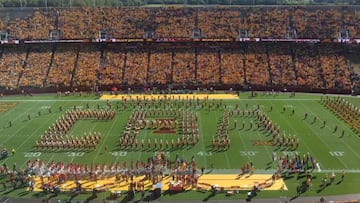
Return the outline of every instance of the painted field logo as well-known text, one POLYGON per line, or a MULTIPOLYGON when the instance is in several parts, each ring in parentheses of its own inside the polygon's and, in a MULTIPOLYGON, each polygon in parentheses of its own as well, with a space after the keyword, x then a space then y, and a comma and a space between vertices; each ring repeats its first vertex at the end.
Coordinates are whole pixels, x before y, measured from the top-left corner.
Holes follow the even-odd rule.
POLYGON ((272 141, 262 140, 254 140, 253 142, 253 146, 273 146, 273 145, 272 141))
POLYGON ((0 103, 0 113, 2 113, 6 112, 17 105, 17 103, 15 102, 4 102, 0 103))

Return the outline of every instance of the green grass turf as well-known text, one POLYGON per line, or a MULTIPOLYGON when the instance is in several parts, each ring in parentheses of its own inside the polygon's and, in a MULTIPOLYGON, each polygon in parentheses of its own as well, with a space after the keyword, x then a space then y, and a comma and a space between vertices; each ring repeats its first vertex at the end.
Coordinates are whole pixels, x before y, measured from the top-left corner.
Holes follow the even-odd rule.
MULTIPOLYGON (((296 152, 303 154, 309 152, 319 162, 323 172, 315 174, 316 178, 311 189, 303 194, 307 196, 354 193, 358 193, 360 186, 360 165, 359 136, 334 114, 320 103, 320 97, 325 95, 299 94, 291 98, 289 94, 267 95, 260 93, 255 97, 250 97, 248 93, 242 93, 239 100, 223 101, 227 105, 227 109, 222 108, 218 109, 213 108, 210 112, 206 109, 189 109, 198 115, 199 119, 200 141, 195 147, 182 150, 167 150, 172 160, 177 156, 190 160, 193 155, 199 167, 205 167, 208 172, 213 165, 212 173, 239 173, 239 168, 245 163, 251 161, 255 164, 256 173, 272 173, 276 167, 271 161, 271 155, 274 150, 280 155, 292 154, 296 152), (211 140, 220 124, 223 111, 233 109, 237 103, 240 109, 260 107, 286 134, 296 135, 300 140, 300 146, 296 150, 282 149, 272 146, 252 146, 255 140, 269 141, 272 137, 262 130, 254 129, 249 129, 250 120, 254 120, 256 127, 256 119, 248 116, 235 116, 231 119, 230 128, 231 148, 226 151, 215 151, 210 148, 211 140), (318 191, 321 179, 325 173, 337 172, 343 170, 347 172, 345 181, 340 184, 330 186, 321 191, 318 191), (238 128, 233 130, 233 120, 237 120, 238 128), (339 138, 342 130, 346 133, 343 138, 339 138), (312 123, 314 115, 318 118, 316 123, 312 123), (338 131, 333 133, 334 126, 338 125, 338 131), (240 129, 243 121, 245 122, 245 129, 240 129), (306 111, 309 115, 307 119, 303 120, 306 111), (295 115, 291 114, 291 109, 295 109, 295 115), (322 128, 323 121, 327 122, 326 126, 322 128), (284 105, 287 111, 281 112, 284 105), (273 110, 269 111, 271 105, 273 110)), ((52 160, 57 161, 80 163, 108 163, 120 161, 145 160, 149 157, 153 156, 156 150, 151 149, 141 150, 126 150, 118 148, 118 141, 134 108, 129 107, 125 110, 118 110, 115 119, 110 121, 82 120, 77 122, 69 132, 74 135, 81 135, 85 132, 98 131, 103 134, 103 138, 95 151, 75 151, 61 152, 39 151, 34 149, 35 142, 44 131, 69 109, 75 105, 79 108, 86 108, 87 104, 93 109, 97 109, 98 104, 103 109, 106 105, 106 101, 100 101, 94 96, 66 96, 58 97, 51 94, 31 96, 11 96, 0 98, 0 105, 16 101, 16 106, 0 113, 0 144, 10 151, 13 147, 16 151, 15 155, 0 161, 0 164, 8 164, 11 168, 15 162, 18 168, 24 168, 27 160, 42 159, 46 163, 52 160), (8 121, 12 121, 13 127, 9 127, 8 121), (59 111, 59 106, 63 106, 63 112, 59 111), (26 117, 31 115, 31 121, 26 117), (48 113, 50 107, 52 112, 48 113)), ((257 198, 288 196, 293 196, 297 185, 305 179, 294 176, 285 180, 289 191, 266 191, 260 193, 257 198)), ((189 199, 201 199, 206 200, 209 194, 191 191, 182 194, 166 195, 162 198, 189 199)), ((139 135, 139 139, 175 139, 180 135, 155 135, 151 130, 142 130, 139 135)), ((6 195, 14 197, 35 197, 43 194, 27 193, 22 189, 2 192, 1 196, 6 195)), ((360 98, 344 97, 351 103, 360 108, 360 98)), ((221 194, 210 199, 232 199, 221 194)), ((78 199, 86 199, 91 195, 78 195, 78 199)), ((112 101, 114 107, 117 101, 112 101)), ((67 198, 63 194, 60 198, 67 198)))

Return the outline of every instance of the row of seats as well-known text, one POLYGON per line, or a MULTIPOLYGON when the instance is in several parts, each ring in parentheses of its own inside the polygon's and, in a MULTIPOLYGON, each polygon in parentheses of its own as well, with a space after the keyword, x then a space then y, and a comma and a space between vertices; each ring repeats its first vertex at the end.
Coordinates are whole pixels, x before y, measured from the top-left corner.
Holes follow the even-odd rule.
POLYGON ((239 7, 226 8, 222 7, 197 8, 181 7, 143 8, 138 7, 100 8, 83 7, 70 9, 54 9, 38 10, 31 13, 25 18, 0 19, 0 30, 7 30, 10 34, 22 39, 48 39, 50 29, 60 29, 63 39, 79 39, 98 38, 100 30, 106 30, 109 37, 120 38, 144 38, 145 31, 155 31, 157 37, 161 38, 170 37, 191 37, 193 28, 199 28, 202 32, 202 36, 210 38, 234 38, 238 36, 240 30, 245 31, 242 36, 268 38, 283 38, 296 33, 297 38, 309 38, 332 39, 337 38, 342 27, 349 31, 349 36, 353 38, 360 38, 360 15, 355 8, 333 7, 269 7, 261 8, 239 7))
POLYGON ((134 49, 126 50, 106 48, 102 54, 96 46, 88 45, 73 45, 68 47, 60 45, 55 48, 49 48, 49 45, 38 45, 27 48, 20 47, 10 47, 1 49, 0 68, 0 86, 12 88, 20 86, 34 86, 38 87, 51 86, 82 86, 93 87, 97 84, 103 85, 122 84, 132 85, 183 84, 242 84, 246 82, 256 85, 289 85, 309 86, 315 88, 343 88, 350 89, 351 85, 349 65, 345 57, 337 52, 340 48, 335 45, 311 45, 307 44, 297 45, 281 44, 272 46, 265 44, 254 43, 245 49, 201 49, 195 50, 195 48, 167 50, 142 50, 134 49))

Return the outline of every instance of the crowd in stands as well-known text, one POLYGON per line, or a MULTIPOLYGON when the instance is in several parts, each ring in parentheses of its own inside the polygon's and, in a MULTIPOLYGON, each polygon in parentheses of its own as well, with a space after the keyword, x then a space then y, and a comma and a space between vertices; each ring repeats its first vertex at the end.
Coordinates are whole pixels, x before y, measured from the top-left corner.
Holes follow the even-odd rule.
POLYGON ((20 76, 23 69, 24 62, 26 55, 25 49, 13 47, 5 50, 3 48, 2 52, 2 56, 0 60, 0 86, 5 87, 10 89, 15 88, 18 86, 18 80, 20 76))
POLYGON ((150 56, 149 67, 149 73, 148 71, 149 76, 149 80, 148 80, 150 84, 166 84, 172 82, 171 80, 172 74, 171 76, 172 69, 171 71, 172 53, 170 52, 152 52, 150 56))
POLYGON ((246 77, 247 81, 251 84, 258 84, 256 85, 265 84, 269 84, 269 79, 268 62, 267 55, 265 50, 265 47, 257 44, 254 44, 249 52, 246 56, 245 64, 246 68, 246 77))
POLYGON ((196 73, 195 66, 195 55, 192 49, 185 52, 183 51, 176 52, 175 55, 173 63, 174 68, 173 69, 173 82, 177 84, 184 84, 191 83, 195 81, 195 71, 196 73))
POLYGON ((232 84, 243 83, 244 81, 244 66, 243 62, 244 58, 244 54, 238 51, 230 51, 228 52, 222 52, 221 57, 221 64, 222 70, 221 74, 223 79, 221 81, 225 84, 232 84))
POLYGON ((219 82, 219 56, 217 52, 215 51, 211 51, 213 52, 200 52, 198 55, 197 62, 198 66, 197 71, 197 82, 201 84, 201 83, 208 84, 218 84, 219 82))
POLYGON ((146 77, 148 68, 147 63, 148 65, 147 57, 147 53, 143 51, 138 51, 140 52, 128 52, 126 55, 126 61, 124 69, 125 71, 124 77, 124 81, 129 85, 134 85, 145 84, 146 82, 146 77))
POLYGON ((275 47, 268 46, 269 52, 269 61, 272 84, 277 85, 281 85, 283 84, 289 86, 294 85, 294 81, 296 80, 295 76, 294 67, 292 60, 290 51, 288 45, 284 44, 286 45, 279 45, 278 48, 273 48, 275 47))
POLYGON ((6 29, 9 33, 10 34, 15 36, 20 39, 48 39, 49 37, 49 31, 55 29, 55 19, 54 11, 36 11, 33 13, 34 14, 22 19, 21 18, 17 18, 13 21, 9 21, 4 27, 3 29, 6 29))
POLYGON ((168 84, 187 85, 225 85, 247 84, 261 86, 272 86, 283 87, 298 86, 316 88, 332 88, 349 89, 358 83, 341 46, 336 44, 287 44, 265 43, 250 43, 247 47, 233 48, 226 47, 222 48, 177 48, 166 50, 135 47, 131 49, 114 49, 115 46, 102 49, 92 45, 59 45, 55 46, 49 45, 11 46, 0 49, 0 86, 8 88, 29 87, 59 87, 80 86, 87 87, 115 85, 164 85, 168 84))
MULTIPOLYGON (((86 86, 122 84, 130 85, 183 84, 241 84, 287 86, 297 85, 315 88, 342 88, 349 89, 353 86, 359 86, 358 76, 349 71, 349 64, 340 45, 280 44, 252 43, 249 48, 243 47, 237 49, 199 48, 189 47, 164 50, 147 48, 121 49, 101 48, 90 45, 73 45, 69 46, 57 45, 34 45, 26 47, 3 47, 0 51, 0 86, 10 88, 29 86, 43 87, 52 86, 86 86)), ((83 7, 71 9, 37 9, 29 11, 27 17, 13 16, 0 19, 0 31, 6 31, 13 37, 20 39, 48 39, 50 30, 59 29, 62 39, 93 39, 99 37, 99 31, 104 30, 110 38, 142 38, 147 35, 163 38, 171 37, 182 38, 192 36, 194 30, 199 29, 201 36, 207 38, 234 38, 239 37, 283 38, 289 36, 304 38, 337 39, 340 31, 354 38, 360 37, 360 18, 355 8, 343 7, 261 7, 257 8, 241 7, 226 8, 222 7, 174 7, 146 8, 142 7, 98 8, 83 7)))
POLYGON ((360 17, 357 12, 357 8, 341 7, 267 7, 263 8, 235 7, 228 8, 220 7, 180 7, 165 7, 155 8, 133 7, 116 7, 100 8, 82 7, 71 9, 58 9, 52 8, 30 12, 26 18, 16 17, 0 20, 0 30, 6 30, 12 35, 22 39, 48 39, 49 31, 56 29, 60 30, 63 39, 81 39, 98 38, 100 29, 106 31, 109 37, 120 38, 143 38, 146 31, 155 31, 155 36, 162 38, 173 37, 191 37, 193 28, 199 28, 203 36, 209 38, 236 38, 241 30, 246 30, 249 37, 273 38, 283 38, 288 36, 288 30, 295 30, 298 38, 306 38, 335 39, 339 36, 340 29, 344 28, 349 31, 350 38, 360 38, 359 22, 360 17))
POLYGON ((19 85, 22 86, 34 86, 43 87, 43 83, 46 77, 46 75, 51 57, 51 52, 46 48, 48 47, 37 46, 33 46, 26 60, 26 63, 23 70, 22 77, 20 78, 19 85))
POLYGON ((96 50, 92 47, 83 47, 82 46, 83 50, 80 50, 77 63, 75 67, 74 84, 76 86, 91 86, 91 87, 96 85, 97 77, 97 72, 99 68, 100 64, 100 52, 96 50))
POLYGON ((328 46, 324 45, 322 49, 318 50, 320 51, 320 60, 321 66, 323 69, 324 79, 326 83, 326 87, 331 88, 337 87, 342 88, 349 88, 350 86, 350 81, 347 79, 350 78, 350 73, 348 69, 343 69, 340 67, 346 67, 346 58, 336 53, 337 49, 334 49, 328 46))
POLYGON ((289 20, 288 20, 290 13, 288 8, 279 9, 273 8, 258 8, 260 9, 255 9, 248 13, 249 16, 245 19, 247 22, 248 28, 246 27, 244 28, 249 30, 249 37, 273 38, 284 38, 286 35, 286 29, 289 24, 289 20), (265 24, 267 26, 262 26, 265 24))
POLYGON ((296 49, 296 57, 297 55, 296 65, 298 72, 298 76, 297 85, 305 85, 309 84, 314 87, 317 88, 323 88, 324 86, 323 80, 320 78, 322 71, 319 69, 321 69, 321 65, 315 53, 316 53, 315 47, 311 45, 306 45, 308 46, 297 46, 296 49))
POLYGON ((319 38, 319 37, 328 39, 337 38, 341 27, 342 18, 341 17, 341 12, 336 10, 332 8, 328 9, 311 9, 303 7, 295 8, 293 12, 293 26, 296 28, 298 37, 301 38, 319 38))
POLYGON ((108 51, 106 51, 103 59, 99 69, 99 84, 104 85, 121 84, 122 82, 122 73, 123 69, 122 68, 124 64, 125 54, 124 52, 112 51, 114 52, 108 51))
POLYGON ((74 50, 73 49, 62 46, 56 50, 53 58, 51 67, 48 75, 47 82, 48 85, 63 86, 70 86, 71 84, 71 80, 74 68, 74 66, 76 59, 76 54, 74 54, 74 50))
POLYGON ((171 7, 165 7, 162 9, 160 9, 154 12, 154 20, 153 24, 157 27, 155 29, 157 37, 163 38, 170 37, 187 37, 191 36, 191 32, 194 27, 195 17, 196 13, 191 9, 187 9, 171 7))
POLYGON ((149 20, 150 14, 150 9, 134 8, 82 8, 67 10, 69 9, 58 10, 58 26, 62 33, 64 39, 80 39, 97 37, 100 30, 106 30, 110 36, 121 38, 139 38, 143 37, 146 26, 150 24, 149 20))
POLYGON ((209 38, 226 38, 235 37, 238 35, 238 31, 241 27, 242 23, 241 22, 241 14, 239 11, 223 9, 220 9, 215 12, 212 8, 211 10, 200 10, 198 13, 198 20, 199 18, 198 26, 201 30, 204 35, 209 38))

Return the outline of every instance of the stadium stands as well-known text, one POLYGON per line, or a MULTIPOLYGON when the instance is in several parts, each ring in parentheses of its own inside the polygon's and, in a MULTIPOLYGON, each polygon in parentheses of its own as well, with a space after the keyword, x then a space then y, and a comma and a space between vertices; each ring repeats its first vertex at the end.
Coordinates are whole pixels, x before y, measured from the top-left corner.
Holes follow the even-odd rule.
POLYGON ((0 62, 0 86, 5 87, 8 89, 12 89, 17 87, 18 85, 18 80, 23 70, 24 62, 26 57, 26 53, 24 49, 20 47, 12 47, 10 48, 2 49, 2 56, 0 62))
POLYGON ((283 85, 290 86, 295 85, 297 84, 293 82, 297 80, 296 79, 295 75, 294 66, 291 55, 289 47, 290 46, 286 44, 282 45, 281 44, 277 46, 268 46, 269 59, 271 82, 274 85, 283 85))
POLYGON ((175 53, 174 61, 173 62, 174 64, 173 81, 176 84, 193 84, 195 80, 195 71, 196 73, 195 66, 195 55, 194 50, 188 50, 186 51, 179 51, 175 53))
POLYGON ((82 46, 78 55, 78 58, 77 63, 75 67, 74 81, 73 81, 75 86, 83 86, 92 87, 96 85, 97 79, 97 72, 99 68, 100 64, 100 53, 95 47, 83 46, 82 46))
POLYGON ((18 37, 20 39, 48 39, 49 37, 49 31, 55 29, 55 19, 54 10, 44 11, 36 10, 33 15, 23 19, 19 18, 18 18, 13 21, 9 21, 7 25, 5 27, 9 33, 13 35, 18 37))
POLYGON ((322 77, 321 79, 322 70, 320 69, 321 65, 318 60, 318 58, 315 53, 317 48, 312 45, 299 45, 297 46, 296 47, 296 66, 298 74, 298 76, 297 85, 304 86, 311 86, 317 88, 324 88, 324 82, 322 77))
POLYGON ((49 63, 51 60, 51 50, 46 46, 42 46, 38 45, 36 46, 32 46, 27 57, 22 74, 22 77, 20 78, 19 85, 22 86, 28 86, 43 87, 43 83, 46 77, 47 72, 49 67, 49 63))
POLYGON ((21 39, 48 39, 49 31, 55 29, 60 29, 63 39, 82 39, 97 38, 100 30, 106 31, 109 37, 120 38, 142 38, 147 30, 155 31, 157 37, 190 37, 193 28, 199 28, 202 32, 203 37, 214 38, 236 38, 241 30, 246 30, 249 37, 274 38, 283 38, 287 36, 288 28, 294 28, 298 38, 337 39, 342 28, 348 30, 350 36, 354 38, 360 37, 359 30, 359 16, 356 11, 357 8, 343 7, 264 7, 260 8, 238 7, 179 8, 172 7, 150 8, 121 7, 117 8, 98 8, 82 7, 71 9, 56 9, 37 10, 30 12, 28 17, 4 20, 0 22, 0 28, 21 39))
POLYGON ((219 80, 220 76, 219 69, 219 64, 220 64, 218 52, 215 50, 214 52, 213 50, 208 52, 204 51, 199 51, 201 52, 197 54, 197 74, 196 72, 197 78, 197 83, 200 84, 219 84, 220 82, 219 80))
POLYGON ((59 46, 56 50, 53 58, 52 63, 47 80, 47 85, 52 86, 66 86, 66 87, 70 86, 71 79, 73 74, 74 66, 76 59, 76 53, 73 52, 77 50, 72 48, 74 47, 59 46))
POLYGON ((328 9, 309 8, 301 7, 299 8, 295 8, 293 12, 293 21, 294 25, 297 30, 298 37, 303 38, 323 38, 330 39, 337 38, 340 30, 341 22, 342 22, 341 15, 341 11, 330 8, 328 9))
POLYGON ((172 82, 172 52, 152 52, 150 58, 150 62, 148 76, 148 83, 151 84, 162 84, 160 85, 168 84, 172 82))
POLYGON ((147 52, 141 51, 136 51, 138 52, 132 51, 130 51, 126 53, 126 61, 124 69, 125 74, 124 75, 124 82, 129 85, 141 85, 146 84, 146 80, 148 67, 148 63, 147 56, 148 58, 147 52))
POLYGON ((191 37, 191 31, 195 25, 195 13, 193 9, 174 8, 170 7, 168 8, 160 9, 155 12, 154 22, 153 23, 156 27, 156 31, 157 37, 191 37))
POLYGON ((239 51, 229 50, 231 51, 225 51, 221 52, 221 66, 222 70, 221 74, 222 78, 222 82, 225 84, 236 84, 241 83, 241 85, 244 81, 244 65, 243 61, 245 56, 243 52, 239 51))
POLYGON ((251 84, 262 85, 268 85, 270 82, 268 67, 268 62, 266 53, 264 45, 254 44, 254 46, 251 46, 249 52, 246 56, 245 64, 246 66, 246 78, 247 82, 251 84))
POLYGON ((21 40, 49 40, 49 31, 60 30, 60 39, 79 39, 92 40, 99 38, 101 30, 109 38, 123 39, 164 38, 191 39, 194 31, 199 29, 201 38, 215 40, 215 42, 196 42, 165 44, 160 43, 155 45, 148 44, 144 41, 136 43, 109 43, 105 45, 90 43, 65 45, 52 43, 45 44, 9 45, 0 48, 1 86, 6 88, 33 87, 60 87, 81 86, 85 87, 123 85, 135 85, 139 86, 172 84, 179 85, 229 85, 254 85, 258 87, 299 87, 321 89, 341 89, 348 90, 359 86, 359 76, 351 69, 349 60, 346 56, 347 48, 343 45, 331 42, 340 37, 359 37, 359 18, 355 8, 341 7, 224 7, 174 7, 146 8, 142 7, 98 8, 83 7, 71 9, 37 9, 28 11, 28 17, 14 16, 0 20, 0 30, 8 32, 11 38, 15 37, 21 40), (239 43, 234 40, 239 37, 270 39, 282 39, 294 37, 325 40, 319 44, 305 43, 245 42, 239 43), (230 39, 223 43, 217 39, 230 39), (9 67, 13 67, 10 72, 9 67))
POLYGON ((124 65, 125 53, 117 50, 110 51, 112 50, 107 50, 104 55, 104 57, 100 66, 99 71, 99 81, 100 85, 105 85, 122 84, 122 79, 123 69, 124 65))
POLYGON ((324 80, 325 80, 327 89, 328 88, 342 88, 349 89, 350 87, 350 82, 348 78, 350 78, 350 74, 348 69, 343 67, 347 66, 345 57, 340 54, 340 56, 337 52, 340 48, 341 47, 334 45, 330 46, 325 44, 320 46, 323 47, 319 49, 320 53, 320 60, 321 66, 323 69, 324 80))
POLYGON ((180 48, 174 47, 174 50, 152 50, 145 48, 117 49, 112 48, 120 45, 114 45, 109 48, 101 48, 92 44, 78 44, 67 47, 63 45, 29 45, 25 47, 15 45, 1 49, 1 86, 9 88, 26 87, 62 87, 79 86, 86 87, 120 85, 134 85, 138 86, 175 84, 180 85, 237 85, 248 84, 260 87, 290 87, 294 86, 331 89, 342 89, 349 90, 353 86, 358 86, 358 76, 350 68, 343 50, 339 44, 324 44, 249 43, 246 48, 242 47, 237 49, 224 45, 220 48, 180 48))

